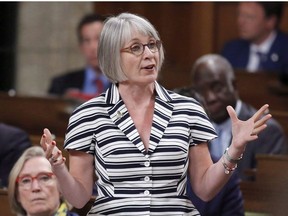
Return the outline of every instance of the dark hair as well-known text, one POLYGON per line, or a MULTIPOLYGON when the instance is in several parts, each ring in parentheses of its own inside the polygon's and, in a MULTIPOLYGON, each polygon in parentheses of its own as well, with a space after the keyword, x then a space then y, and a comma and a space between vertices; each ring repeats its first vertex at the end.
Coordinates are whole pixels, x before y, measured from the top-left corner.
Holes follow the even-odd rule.
POLYGON ((256 2, 259 4, 263 7, 265 14, 266 17, 268 18, 272 16, 275 16, 277 19, 276 26, 277 28, 279 24, 282 17, 283 11, 283 3, 281 2, 256 2))
POLYGON ((92 14, 87 14, 82 18, 78 24, 77 29, 77 35, 79 43, 83 42, 82 41, 82 38, 81 31, 84 25, 85 25, 95 22, 100 22, 104 23, 105 19, 106 21, 106 16, 94 13, 90 13, 92 14))

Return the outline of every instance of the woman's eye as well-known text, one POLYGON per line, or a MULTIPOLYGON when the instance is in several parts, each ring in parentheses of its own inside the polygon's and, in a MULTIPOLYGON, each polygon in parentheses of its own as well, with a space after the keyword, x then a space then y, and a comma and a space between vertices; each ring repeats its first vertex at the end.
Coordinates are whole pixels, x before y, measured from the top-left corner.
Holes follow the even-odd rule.
POLYGON ((151 50, 152 47, 152 49, 156 47, 156 42, 152 41, 153 42, 149 42, 148 46, 151 50))
POLYGON ((24 178, 20 181, 24 184, 27 184, 31 182, 31 179, 29 178, 24 178))
POLYGON ((51 177, 47 175, 42 175, 38 177, 39 180, 43 182, 49 181, 51 177))
POLYGON ((131 51, 137 51, 141 50, 141 45, 139 44, 135 44, 131 46, 131 51))

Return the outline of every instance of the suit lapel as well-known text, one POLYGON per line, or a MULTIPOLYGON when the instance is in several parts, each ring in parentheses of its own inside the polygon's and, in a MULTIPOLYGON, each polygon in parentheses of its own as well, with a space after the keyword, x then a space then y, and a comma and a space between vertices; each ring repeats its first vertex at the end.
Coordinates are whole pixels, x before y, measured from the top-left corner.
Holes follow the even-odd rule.
MULTIPOLYGON (((111 119, 126 136, 139 150, 141 152, 145 155, 145 147, 134 124, 132 119, 123 101, 120 97, 117 87, 114 84, 108 91, 106 95, 106 102, 115 104, 108 109, 108 113, 111 119)), ((149 155, 155 150, 161 139, 170 120, 172 115, 173 107, 169 102, 171 99, 167 91, 155 82, 155 87, 157 95, 155 100, 155 104, 152 124, 150 136, 149 151, 149 155)))
POLYGON ((171 118, 172 117, 173 105, 172 105, 165 101, 162 101, 160 97, 156 97, 155 104, 154 113, 151 131, 150 135, 149 152, 150 153, 154 152, 154 151, 159 143, 164 134, 165 130, 166 129, 171 118))

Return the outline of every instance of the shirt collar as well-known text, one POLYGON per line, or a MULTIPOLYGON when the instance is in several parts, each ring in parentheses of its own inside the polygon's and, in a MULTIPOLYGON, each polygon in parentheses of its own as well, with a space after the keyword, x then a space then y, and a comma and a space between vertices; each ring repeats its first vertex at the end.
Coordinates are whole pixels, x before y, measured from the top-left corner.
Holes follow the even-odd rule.
POLYGON ((91 80, 93 81, 97 79, 98 78, 100 78, 100 80, 103 75, 102 73, 98 73, 98 71, 94 70, 91 66, 87 66, 85 69, 85 78, 86 76, 87 80, 91 80))
POLYGON ((259 51, 260 52, 265 54, 268 53, 276 37, 276 31, 272 31, 267 39, 259 45, 253 44, 251 44, 251 50, 255 52, 259 51))
MULTIPOLYGON (((106 93, 105 98, 106 103, 109 104, 115 104, 120 100, 120 96, 118 88, 118 84, 112 84, 111 86, 106 93)), ((154 82, 155 86, 156 96, 160 98, 161 100, 166 101, 168 102, 172 100, 171 95, 170 97, 169 92, 156 81, 154 82)))
POLYGON ((236 111, 237 116, 239 116, 242 105, 242 101, 241 100, 237 100, 235 108, 235 113, 236 111))

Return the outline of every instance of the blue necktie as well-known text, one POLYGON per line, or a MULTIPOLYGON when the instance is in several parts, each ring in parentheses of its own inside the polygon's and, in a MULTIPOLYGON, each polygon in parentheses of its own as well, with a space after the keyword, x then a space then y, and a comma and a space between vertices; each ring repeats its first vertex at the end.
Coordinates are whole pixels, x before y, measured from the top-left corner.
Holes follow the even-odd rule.
POLYGON ((258 51, 256 52, 259 58, 259 61, 258 70, 263 70, 265 69, 265 65, 264 67, 266 60, 267 62, 267 54, 263 53, 263 52, 258 51))

